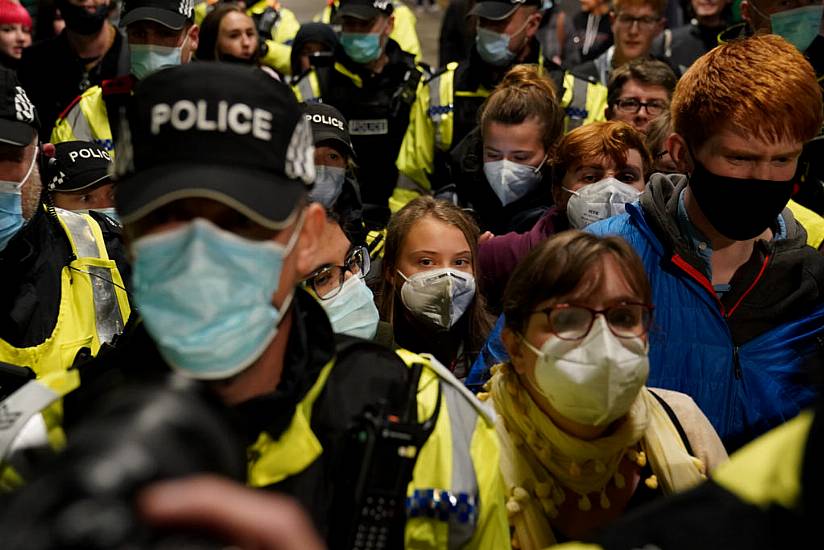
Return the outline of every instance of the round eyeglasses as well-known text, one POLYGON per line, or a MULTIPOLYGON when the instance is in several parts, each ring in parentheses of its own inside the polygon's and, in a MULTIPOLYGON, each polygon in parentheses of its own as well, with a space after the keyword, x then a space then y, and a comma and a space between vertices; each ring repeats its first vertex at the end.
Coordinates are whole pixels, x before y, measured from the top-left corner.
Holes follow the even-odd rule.
POLYGON ((323 300, 331 299, 338 295, 345 281, 347 272, 362 279, 368 275, 371 267, 371 262, 368 251, 365 246, 357 246, 350 251, 343 265, 326 265, 318 269, 303 281, 304 286, 309 287, 317 297, 323 300))
POLYGON ((653 305, 634 303, 622 303, 600 310, 582 306, 567 304, 561 304, 534 311, 533 313, 541 313, 546 315, 552 333, 562 340, 579 340, 586 337, 594 324, 595 316, 599 314, 604 315, 609 329, 618 338, 629 338, 640 337, 648 332, 652 319, 653 305))

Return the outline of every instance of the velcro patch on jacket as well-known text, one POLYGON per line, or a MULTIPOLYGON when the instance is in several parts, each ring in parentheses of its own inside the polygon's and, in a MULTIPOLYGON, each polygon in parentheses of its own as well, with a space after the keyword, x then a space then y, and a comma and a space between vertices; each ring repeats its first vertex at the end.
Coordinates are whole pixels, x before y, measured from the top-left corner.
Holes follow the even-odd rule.
POLYGON ((358 120, 349 120, 349 131, 350 135, 358 135, 362 136, 371 135, 383 135, 388 134, 388 119, 362 119, 358 120))

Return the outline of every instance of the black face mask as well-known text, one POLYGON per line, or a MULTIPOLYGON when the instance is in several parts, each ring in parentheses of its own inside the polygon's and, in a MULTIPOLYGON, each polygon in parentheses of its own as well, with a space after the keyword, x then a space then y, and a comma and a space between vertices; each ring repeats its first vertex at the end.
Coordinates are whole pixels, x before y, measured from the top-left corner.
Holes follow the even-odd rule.
POLYGON ((109 14, 110 6, 104 5, 97 8, 96 11, 90 13, 83 7, 72 4, 67 0, 57 0, 56 4, 59 9, 68 29, 80 35, 93 35, 100 31, 109 14))
POLYGON ((694 168, 689 180, 689 186, 702 212, 717 231, 727 238, 738 241, 748 240, 756 237, 772 225, 790 200, 797 180, 796 176, 786 181, 777 181, 746 178, 735 178, 718 175, 707 170, 692 154, 694 168))

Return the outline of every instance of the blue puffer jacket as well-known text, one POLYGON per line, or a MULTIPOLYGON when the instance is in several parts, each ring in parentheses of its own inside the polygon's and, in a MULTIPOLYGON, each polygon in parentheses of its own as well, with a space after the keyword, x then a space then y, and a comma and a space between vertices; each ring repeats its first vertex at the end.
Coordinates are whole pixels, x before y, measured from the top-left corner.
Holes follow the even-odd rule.
MULTIPOLYGON (((750 315, 753 305, 741 306, 749 291, 729 311, 719 302, 708 279, 677 254, 669 253, 646 219, 644 209, 636 203, 627 206, 627 213, 592 225, 586 230, 599 235, 619 235, 630 243, 642 259, 651 284, 655 308, 654 325, 650 333, 650 373, 648 385, 679 391, 692 396, 714 426, 729 450, 735 449, 773 427, 791 418, 814 401, 816 392, 810 380, 821 375, 824 343, 824 307, 820 296, 810 296, 806 314, 774 326, 736 346, 730 327, 730 315, 750 315)), ((466 382, 480 382, 488 365, 508 359, 499 338, 504 323, 500 320, 466 382)), ((749 290, 761 283, 768 262, 749 290)))

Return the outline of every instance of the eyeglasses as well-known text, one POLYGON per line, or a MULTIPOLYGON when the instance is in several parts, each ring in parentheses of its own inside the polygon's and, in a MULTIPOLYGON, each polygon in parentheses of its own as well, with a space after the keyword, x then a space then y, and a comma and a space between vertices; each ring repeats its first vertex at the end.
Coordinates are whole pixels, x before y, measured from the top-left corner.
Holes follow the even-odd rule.
POLYGON ((642 336, 648 332, 652 317, 653 306, 639 303, 623 303, 600 310, 593 309, 588 307, 566 304, 556 305, 532 312, 546 314, 551 333, 564 340, 580 340, 587 336, 591 329, 597 314, 603 314, 610 330, 618 338, 630 338, 642 336))
POLYGON ((661 17, 649 16, 636 17, 626 14, 619 14, 617 17, 617 22, 622 26, 631 29, 634 23, 638 23, 640 29, 650 30, 659 23, 661 17))
POLYGON ((323 300, 331 299, 338 295, 345 281, 347 271, 362 279, 366 277, 371 267, 371 261, 366 246, 357 246, 347 255, 344 265, 327 265, 317 270, 303 281, 303 285, 312 289, 316 296, 323 300))
POLYGON ((667 104, 661 101, 655 100, 648 102, 643 102, 636 98, 627 98, 625 99, 618 99, 615 104, 618 110, 628 114, 635 114, 639 112, 642 107, 646 109, 647 113, 651 116, 658 116, 667 108, 667 104))

